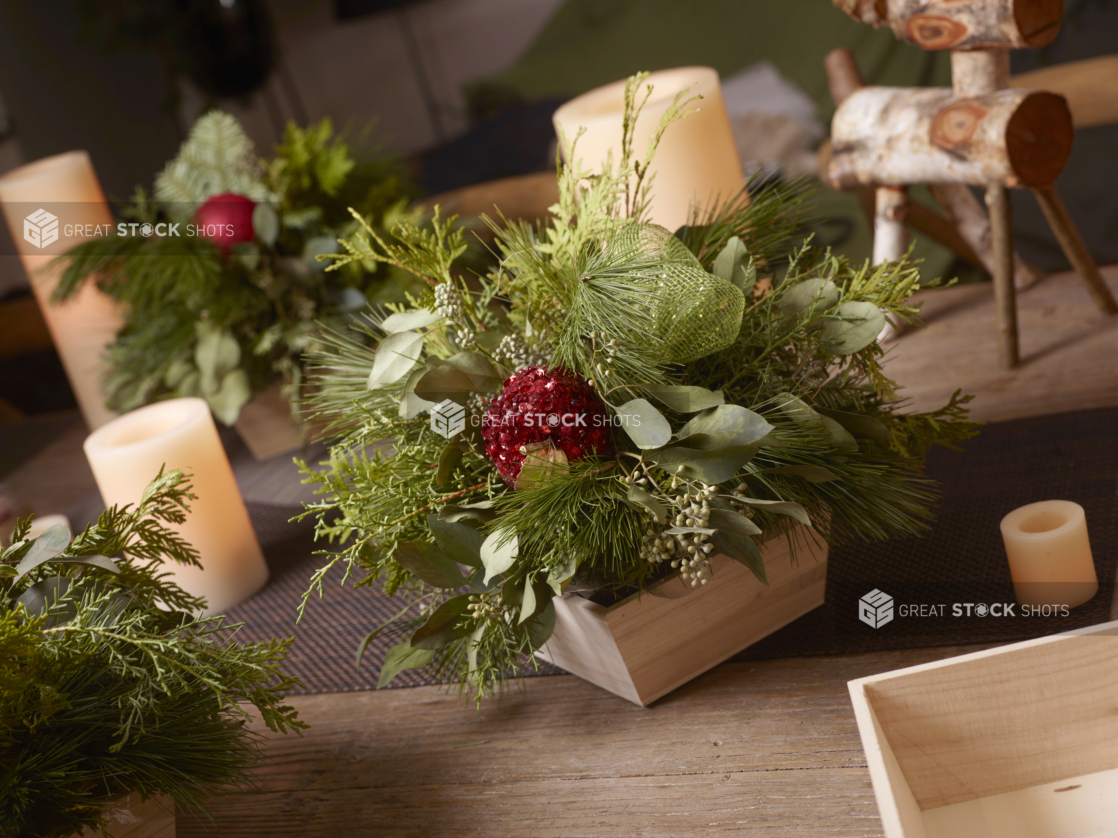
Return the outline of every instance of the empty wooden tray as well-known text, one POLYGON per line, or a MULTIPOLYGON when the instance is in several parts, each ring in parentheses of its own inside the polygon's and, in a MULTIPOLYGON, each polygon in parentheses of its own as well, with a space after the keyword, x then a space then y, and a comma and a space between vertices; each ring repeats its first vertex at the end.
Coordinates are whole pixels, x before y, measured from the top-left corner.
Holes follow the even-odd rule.
POLYGON ((849 687, 883 825, 887 838, 1099 838, 1118 835, 1118 643, 1118 621, 852 681, 849 687))

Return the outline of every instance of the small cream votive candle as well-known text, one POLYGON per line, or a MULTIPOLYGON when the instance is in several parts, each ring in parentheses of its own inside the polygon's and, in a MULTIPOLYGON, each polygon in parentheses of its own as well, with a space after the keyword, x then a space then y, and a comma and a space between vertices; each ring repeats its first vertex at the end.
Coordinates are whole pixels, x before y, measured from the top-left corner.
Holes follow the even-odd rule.
POLYGON ((1000 524, 1017 599, 1020 604, 1032 606, 1078 606, 1090 600, 1098 591, 1098 580, 1089 542, 1084 509, 1078 504, 1070 501, 1050 500, 1026 505, 1006 515, 1000 524))
POLYGON ((105 358, 106 346, 114 340, 123 323, 120 305, 88 281, 71 299, 57 306, 49 302, 62 268, 44 269, 50 261, 91 236, 109 235, 114 221, 87 152, 73 151, 32 162, 0 176, 0 202, 9 230, 85 421, 91 430, 99 427, 116 415, 105 406, 103 382, 107 369, 105 358))
MULTIPOLYGON (((636 123, 632 150, 638 161, 643 158, 650 140, 677 94, 690 88, 686 98, 697 94, 703 98, 687 108, 699 110, 672 124, 663 134, 648 174, 654 177, 647 220, 673 231, 688 223, 694 209, 704 210, 737 196, 744 186, 744 175, 716 70, 706 67, 686 67, 651 73, 636 98, 641 103, 647 84, 654 88, 636 123)), ((586 128, 575 148, 575 156, 588 173, 598 173, 611 153, 615 168, 621 157, 625 80, 587 92, 560 107, 553 116, 553 124, 565 134, 567 142, 573 142, 580 127, 586 128)))
POLYGON ((173 573, 175 582, 189 593, 207 599, 206 616, 222 614, 261 588, 269 578, 267 566, 206 401, 196 398, 181 398, 152 404, 116 418, 90 435, 83 446, 105 505, 139 503, 143 492, 165 464, 167 471, 181 469, 191 474, 192 491, 197 497, 184 524, 173 527, 200 553, 201 568, 170 564, 165 568, 173 573))

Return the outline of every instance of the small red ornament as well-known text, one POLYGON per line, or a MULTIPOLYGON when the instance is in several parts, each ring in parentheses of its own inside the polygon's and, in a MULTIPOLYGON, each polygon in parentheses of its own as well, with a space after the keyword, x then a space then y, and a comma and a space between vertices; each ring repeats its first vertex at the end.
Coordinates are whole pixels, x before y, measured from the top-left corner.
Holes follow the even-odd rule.
POLYGON ((535 443, 548 442, 562 450, 571 463, 592 455, 609 456, 613 453, 610 416, 595 390, 578 375, 563 368, 547 369, 541 366, 532 366, 518 371, 505 380, 503 390, 493 401, 483 420, 482 432, 487 454, 506 483, 513 485, 527 456, 522 449, 535 443))
POLYGON ((254 237, 253 213, 256 203, 248 197, 234 193, 221 193, 206 200, 196 212, 193 220, 198 235, 210 239, 224 252, 228 252, 232 245, 252 241, 254 237))

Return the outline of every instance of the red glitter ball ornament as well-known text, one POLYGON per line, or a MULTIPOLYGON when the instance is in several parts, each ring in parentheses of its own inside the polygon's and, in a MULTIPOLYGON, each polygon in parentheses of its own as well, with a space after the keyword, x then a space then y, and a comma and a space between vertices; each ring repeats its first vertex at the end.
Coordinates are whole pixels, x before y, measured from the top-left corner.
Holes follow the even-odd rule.
POLYGON ((212 241, 224 252, 228 252, 232 245, 253 241, 254 235, 253 214, 256 203, 248 197, 234 193, 221 193, 206 200, 197 210, 193 220, 199 235, 212 241))
POLYGON ((482 431, 487 454, 503 479, 511 485, 515 482, 526 456, 521 449, 525 446, 548 441, 563 451, 570 463, 594 455, 606 457, 613 453, 609 413, 594 389, 578 375, 563 368, 547 369, 541 366, 532 366, 518 371, 505 380, 502 392, 494 399, 484 418, 482 431))

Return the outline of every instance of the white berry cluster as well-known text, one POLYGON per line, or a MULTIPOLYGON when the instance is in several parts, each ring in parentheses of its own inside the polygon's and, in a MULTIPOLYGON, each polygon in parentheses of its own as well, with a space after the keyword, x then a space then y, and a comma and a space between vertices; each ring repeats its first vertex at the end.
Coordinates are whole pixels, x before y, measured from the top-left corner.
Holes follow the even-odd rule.
POLYGON ((506 622, 506 610, 505 606, 496 601, 496 597, 487 592, 482 594, 470 596, 468 607, 472 617, 478 620, 484 620, 492 624, 500 624, 506 622))
POLYGON ((471 393, 467 398, 466 408, 473 416, 483 416, 488 410, 493 400, 493 393, 471 393))
POLYGON ((511 334, 502 339, 493 355, 496 360, 512 369, 518 370, 533 366, 546 366, 550 359, 550 345, 544 340, 542 334, 537 342, 530 346, 523 336, 519 334, 511 334))
POLYGON ((457 289, 449 283, 441 283, 434 288, 435 312, 457 326, 457 342, 460 348, 467 349, 473 346, 476 342, 476 338, 467 325, 467 319, 462 299, 457 289))
POLYGON ((671 533, 670 528, 708 528, 710 510, 709 499, 718 493, 717 487, 701 483, 697 494, 684 494, 674 498, 675 516, 668 521, 669 528, 658 528, 654 523, 649 525, 642 543, 641 558, 657 563, 670 561, 673 568, 679 568, 682 579, 690 581, 692 587, 707 584, 710 578, 711 555, 714 549, 708 534, 699 532, 671 533))
POLYGON ((747 493, 748 487, 746 483, 740 483, 730 494, 729 501, 736 511, 750 518, 753 518, 753 509, 745 501, 750 499, 747 493))

